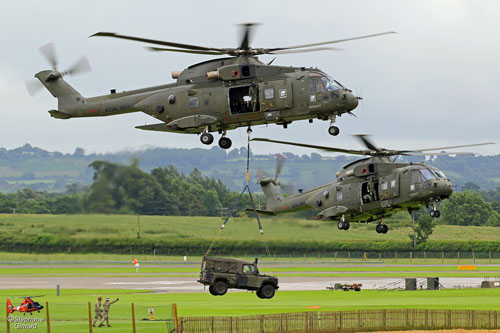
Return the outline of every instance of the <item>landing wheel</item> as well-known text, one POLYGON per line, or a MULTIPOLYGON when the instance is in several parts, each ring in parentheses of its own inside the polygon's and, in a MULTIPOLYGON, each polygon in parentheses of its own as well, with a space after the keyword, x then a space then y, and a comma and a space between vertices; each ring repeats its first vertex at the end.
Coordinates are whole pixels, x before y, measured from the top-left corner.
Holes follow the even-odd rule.
POLYGON ((430 212, 430 216, 434 218, 439 218, 440 216, 440 211, 438 210, 431 210, 430 212))
POLYGON ((345 221, 344 224, 344 228, 342 229, 347 230, 350 228, 350 223, 347 221, 345 221))
POLYGON ((232 143, 232 142, 229 138, 225 137, 221 137, 219 140, 218 145, 219 143, 220 148, 225 149, 229 149, 231 147, 232 143))
POLYGON ((338 229, 340 230, 344 230, 344 223, 346 222, 341 221, 340 220, 337 224, 338 229))
POLYGON ((337 136, 340 132, 340 129, 338 127, 334 126, 330 126, 328 129, 328 133, 333 136, 337 136))
POLYGON ((206 145, 209 145, 213 143, 214 139, 213 135, 209 133, 203 133, 202 135, 201 133, 200 140, 201 142, 206 145))
POLYGON ((376 227, 376 232, 379 233, 386 234, 388 231, 388 226, 384 224, 378 224, 376 227))

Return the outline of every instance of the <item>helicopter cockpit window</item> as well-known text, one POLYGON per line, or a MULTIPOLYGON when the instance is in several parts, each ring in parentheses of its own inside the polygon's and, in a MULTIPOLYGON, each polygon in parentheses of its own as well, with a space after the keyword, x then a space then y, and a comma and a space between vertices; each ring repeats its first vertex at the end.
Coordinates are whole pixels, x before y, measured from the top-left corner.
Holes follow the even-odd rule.
POLYGON ((335 82, 332 78, 326 76, 322 76, 321 79, 321 80, 327 91, 331 91, 341 89, 335 82))
POLYGON ((421 169, 420 172, 421 172, 423 181, 432 180, 430 179, 434 179, 437 177, 428 169, 421 169))
POLYGON ((430 170, 434 173, 432 174, 435 174, 437 178, 444 179, 446 179, 447 178, 443 172, 439 170, 430 170))
POLYGON ((419 171, 420 170, 412 170, 411 175, 411 183, 414 184, 420 182, 421 182, 421 175, 419 171))

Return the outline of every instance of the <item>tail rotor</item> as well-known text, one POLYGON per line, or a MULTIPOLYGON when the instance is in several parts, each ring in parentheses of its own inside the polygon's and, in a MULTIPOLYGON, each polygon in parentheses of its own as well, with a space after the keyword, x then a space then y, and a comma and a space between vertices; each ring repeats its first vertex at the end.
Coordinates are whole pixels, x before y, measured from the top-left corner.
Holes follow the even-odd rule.
MULTIPOLYGON (((58 68, 59 63, 55 49, 54 43, 50 43, 40 47, 39 51, 51 66, 54 73, 54 78, 61 77, 67 75, 73 75, 91 72, 91 68, 90 64, 88 60, 85 56, 82 57, 69 68, 66 70, 59 73, 58 68)), ((43 88, 43 84, 38 80, 30 80, 26 81, 26 85, 29 95, 33 97, 35 95, 43 88)))

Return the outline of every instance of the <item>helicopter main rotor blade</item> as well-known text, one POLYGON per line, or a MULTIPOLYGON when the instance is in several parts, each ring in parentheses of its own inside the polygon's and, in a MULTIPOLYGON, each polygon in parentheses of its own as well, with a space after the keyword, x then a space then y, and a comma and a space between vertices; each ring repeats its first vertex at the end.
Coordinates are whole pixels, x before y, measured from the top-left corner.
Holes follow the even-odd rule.
POLYGON ((352 135, 360 140, 368 149, 369 149, 373 151, 379 152, 382 150, 376 146, 372 141, 367 138, 367 135, 359 134, 357 135, 352 135))
POLYGON ((476 155, 475 153, 471 152, 430 152, 426 153, 422 152, 412 152, 406 153, 402 152, 394 155, 411 156, 440 156, 459 155, 476 155))
POLYGON ((206 51, 187 50, 179 49, 162 48, 156 47, 147 47, 145 48, 151 51, 161 51, 176 52, 185 53, 196 54, 215 55, 221 55, 225 54, 224 52, 206 51))
POLYGON ((223 49, 207 47, 187 44, 164 41, 143 38, 131 36, 121 35, 116 33, 110 32, 99 32, 88 37, 108 37, 124 39, 129 40, 142 42, 160 45, 178 48, 183 49, 193 50, 208 51, 213 51, 224 52, 223 49))
POLYGON ((326 47, 321 47, 319 48, 314 48, 302 50, 291 50, 273 51, 265 53, 267 54, 288 54, 305 53, 309 52, 326 51, 339 51, 344 50, 340 48, 326 47))
POLYGON ((44 56, 51 65, 54 70, 58 70, 57 69, 58 62, 54 45, 54 43, 49 43, 45 45, 44 45, 39 49, 40 53, 44 56))
POLYGON ((246 24, 241 24, 239 25, 245 29, 242 32, 241 43, 239 48, 243 50, 247 50, 250 48, 249 44, 250 46, 251 35, 253 27, 259 25, 259 23, 244 23, 246 24))
POLYGON ((397 33, 393 31, 390 31, 386 32, 374 34, 361 36, 351 38, 335 40, 332 41, 322 42, 307 44, 292 46, 279 48, 269 48, 268 50, 269 52, 285 50, 296 49, 311 47, 337 43, 349 41, 380 36, 390 34, 395 34, 397 33))
POLYGON ((258 141, 274 143, 283 144, 302 147, 316 149, 325 151, 330 152, 336 152, 357 155, 370 155, 370 152, 359 150, 351 150, 339 148, 323 146, 312 145, 308 144, 299 143, 283 141, 274 140, 265 138, 254 138, 250 140, 253 141, 258 141))
MULTIPOLYGON (((469 144, 465 145, 449 146, 445 147, 427 148, 423 149, 407 150, 403 150, 399 152, 406 153, 418 153, 427 151, 438 150, 452 149, 459 148, 470 147, 488 145, 497 144, 494 142, 488 142, 486 143, 469 144)), ((450 154, 454 154, 456 153, 452 153, 450 154)))

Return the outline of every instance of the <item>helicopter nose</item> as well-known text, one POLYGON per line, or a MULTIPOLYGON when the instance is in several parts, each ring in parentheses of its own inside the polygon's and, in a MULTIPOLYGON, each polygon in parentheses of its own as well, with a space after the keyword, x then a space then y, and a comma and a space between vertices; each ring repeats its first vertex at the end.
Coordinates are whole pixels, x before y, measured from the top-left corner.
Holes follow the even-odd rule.
POLYGON ((447 198, 453 193, 453 187, 452 183, 448 180, 442 180, 436 183, 435 182, 435 187, 437 187, 437 193, 438 191, 440 197, 447 198))
POLYGON ((350 92, 348 94, 348 101, 349 111, 351 111, 355 109, 358 106, 359 102, 358 103, 359 98, 350 92))

